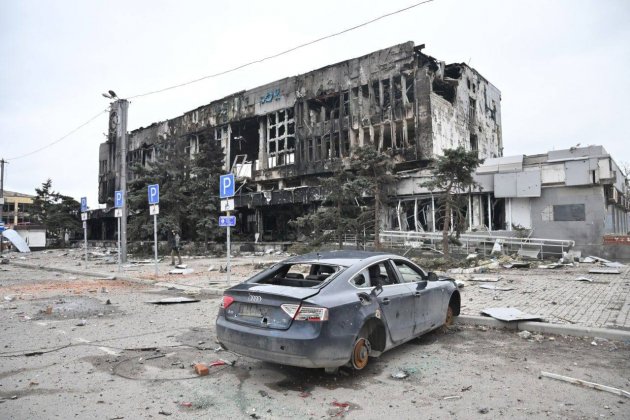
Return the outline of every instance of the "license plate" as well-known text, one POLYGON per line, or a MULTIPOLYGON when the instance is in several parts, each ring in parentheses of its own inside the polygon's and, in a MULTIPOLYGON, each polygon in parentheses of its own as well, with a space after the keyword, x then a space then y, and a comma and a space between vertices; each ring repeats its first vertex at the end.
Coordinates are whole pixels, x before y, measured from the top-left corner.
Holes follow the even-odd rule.
POLYGON ((261 310, 259 306, 251 304, 241 304, 239 310, 239 315, 241 316, 258 317, 262 317, 263 315, 261 310))

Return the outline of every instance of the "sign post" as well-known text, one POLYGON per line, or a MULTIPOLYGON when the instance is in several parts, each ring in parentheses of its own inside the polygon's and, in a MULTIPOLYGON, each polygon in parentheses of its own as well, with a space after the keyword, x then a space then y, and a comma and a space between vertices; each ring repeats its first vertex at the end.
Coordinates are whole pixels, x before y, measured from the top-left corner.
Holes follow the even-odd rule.
POLYGON ((155 268, 155 275, 157 279, 158 273, 158 252, 157 229, 157 216, 159 213, 159 184, 148 185, 148 201, 150 208, 150 215, 153 215, 154 219, 154 246, 155 268))
POLYGON ((121 253, 121 221, 123 210, 124 200, 124 196, 122 191, 115 191, 115 195, 114 199, 115 205, 115 217, 117 218, 118 234, 118 270, 120 273, 121 269, 122 256, 121 253))
POLYGON ((234 200, 228 200, 228 198, 233 197, 235 193, 235 188, 234 175, 232 173, 220 176, 220 197, 222 201, 221 207, 227 212, 227 216, 221 216, 219 219, 219 225, 227 227, 227 265, 226 269, 227 273, 227 284, 230 285, 231 265, 231 258, 230 229, 231 226, 235 226, 235 221, 236 217, 230 215, 230 211, 234 208, 234 200))
POLYGON ((88 250, 87 235, 87 212, 88 208, 87 203, 87 198, 82 196, 80 200, 81 206, 81 217, 83 226, 84 234, 85 261, 85 269, 87 269, 88 259, 88 253, 87 248, 88 250))
MULTIPOLYGON (((5 229, 5 225, 3 221, 0 218, 0 256, 2 255, 3 251, 3 241, 4 239, 3 234, 2 234, 5 229)), ((1 207, 3 203, 0 203, 0 205, 1 207)))

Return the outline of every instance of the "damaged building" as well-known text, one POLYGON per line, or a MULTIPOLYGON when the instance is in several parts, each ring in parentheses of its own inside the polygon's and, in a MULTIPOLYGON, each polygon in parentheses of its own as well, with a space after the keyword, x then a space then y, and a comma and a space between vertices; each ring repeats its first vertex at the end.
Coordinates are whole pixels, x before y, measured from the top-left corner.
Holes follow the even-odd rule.
MULTIPOLYGON (((128 167, 138 164, 147 165, 157 159, 156 145, 167 136, 174 136, 185 145, 186 153, 193 157, 201 142, 219 141, 226 155, 225 172, 232 171, 243 186, 235 198, 237 221, 236 233, 253 240, 255 234, 263 240, 294 240, 296 233, 289 230, 287 222, 317 208, 321 200, 318 178, 329 175, 349 157, 354 147, 372 144, 379 150, 391 152, 397 172, 407 174, 422 170, 444 149, 462 146, 486 159, 501 157, 503 149, 501 127, 500 91, 475 70, 463 63, 446 64, 424 53, 424 45, 415 46, 413 42, 406 42, 362 56, 230 95, 172 119, 129 132, 127 154, 128 167)), ((99 201, 111 208, 114 191, 120 187, 119 166, 120 145, 116 143, 115 127, 110 127, 110 138, 99 147, 99 201)), ((91 232, 105 240, 113 237, 115 222, 110 211, 104 210, 100 232, 91 232)), ((429 216, 425 216, 405 228, 430 228, 429 216)), ((394 228, 391 216, 383 220, 384 227, 394 228)), ((490 191, 483 194, 495 201, 490 191)))
MULTIPOLYGON (((542 238, 573 241, 576 249, 584 253, 629 258, 630 247, 614 247, 614 238, 627 235, 630 228, 628 221, 630 206, 626 176, 613 159, 601 145, 550 151, 543 154, 510 156, 486 159, 474 175, 479 187, 465 195, 468 203, 464 210, 467 232, 482 232, 507 237, 516 235, 524 236, 523 245, 527 245, 527 238, 542 238)), ((396 230, 423 232, 435 232, 436 197, 422 185, 432 174, 426 170, 400 175, 395 200, 396 211, 390 225, 396 230)))

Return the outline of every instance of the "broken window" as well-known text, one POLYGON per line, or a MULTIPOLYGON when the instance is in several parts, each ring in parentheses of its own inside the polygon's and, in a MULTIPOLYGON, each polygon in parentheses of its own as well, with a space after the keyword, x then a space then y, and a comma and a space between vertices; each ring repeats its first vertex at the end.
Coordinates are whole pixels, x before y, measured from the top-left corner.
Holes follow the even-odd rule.
POLYGON ((405 75, 405 83, 406 95, 408 103, 414 103, 415 101, 415 79, 413 74, 409 74, 411 75, 405 75))
POLYGON ((375 105, 379 107, 380 107, 381 102, 380 97, 381 99, 380 89, 380 85, 379 81, 373 81, 372 84, 373 100, 375 105))
POLYGON ((390 83, 389 79, 382 80, 383 105, 383 107, 386 108, 391 106, 390 97, 390 83))
POLYGON ((267 141, 268 167, 271 168, 277 166, 286 165, 294 163, 295 157, 295 123, 293 118, 294 114, 292 107, 287 109, 267 114, 267 141))
POLYGON ((398 148, 402 148, 403 146, 403 122, 401 121, 396 121, 395 124, 395 147, 398 148))
POLYGON ((395 105, 401 105, 402 103, 402 96, 403 98, 402 86, 401 77, 402 76, 398 75, 394 77, 394 90, 393 88, 394 94, 394 101, 395 105))
POLYGON ((471 132, 470 137, 470 150, 473 151, 478 151, 478 138, 476 134, 472 134, 471 132))
POLYGON ((407 144, 411 145, 415 144, 415 124, 414 119, 407 119, 406 121, 407 135, 407 144))
POLYGON ((350 97, 348 91, 346 91, 342 93, 343 115, 341 116, 345 116, 349 115, 350 111, 350 104, 349 106, 350 101, 350 97))
POLYGON ((369 100, 370 95, 369 94, 369 88, 367 84, 361 86, 361 93, 363 98, 369 100))
POLYGON ((436 77, 433 81, 432 86, 433 92, 442 97, 446 100, 452 104, 455 102, 456 94, 456 82, 452 83, 443 80, 436 77))
POLYGON ((383 125, 383 150, 391 149, 392 147, 392 134, 391 125, 388 123, 384 124, 383 125))
POLYGON ((468 112, 469 124, 473 125, 476 120, 476 100, 472 98, 469 98, 469 110, 468 112))

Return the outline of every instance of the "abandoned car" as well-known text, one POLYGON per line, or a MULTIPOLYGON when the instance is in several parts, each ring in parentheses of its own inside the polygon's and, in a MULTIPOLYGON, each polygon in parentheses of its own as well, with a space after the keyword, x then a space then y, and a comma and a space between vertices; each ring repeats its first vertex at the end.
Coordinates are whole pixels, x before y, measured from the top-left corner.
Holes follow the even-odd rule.
POLYGON ((449 325, 460 310, 460 296, 454 281, 425 271, 406 258, 391 254, 356 251, 333 251, 296 256, 280 262, 225 292, 216 322, 217 340, 228 350, 268 362, 333 371, 340 366, 349 365, 358 371, 367 365, 369 356, 376 357, 385 351, 443 325, 449 325))

